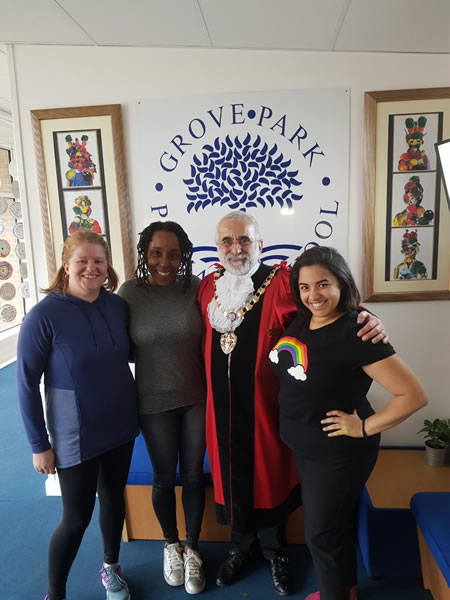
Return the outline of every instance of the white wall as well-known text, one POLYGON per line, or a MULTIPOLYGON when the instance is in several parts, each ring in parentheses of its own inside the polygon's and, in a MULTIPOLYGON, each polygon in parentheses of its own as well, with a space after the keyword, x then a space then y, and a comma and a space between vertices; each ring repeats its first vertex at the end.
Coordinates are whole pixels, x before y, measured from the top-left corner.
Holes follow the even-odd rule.
MULTIPOLYGON (((358 281, 362 267, 362 239, 361 228, 364 217, 362 152, 363 142, 363 91, 445 86, 449 84, 450 56, 442 55, 336 53, 309 53, 281 51, 262 51, 179 49, 38 46, 18 45, 11 48, 15 69, 20 127, 37 286, 41 287, 47 284, 29 111, 33 109, 120 103, 123 109, 130 195, 133 201, 133 182, 136 178, 136 135, 137 129, 136 100, 141 98, 242 91, 313 88, 348 87, 351 91, 349 262, 358 281)), ((423 381, 429 395, 430 405, 403 425, 384 435, 384 444, 407 445, 421 444, 422 439, 414 433, 420 428, 424 417, 450 417, 449 357, 450 351, 449 302, 380 303, 368 307, 381 316, 399 353, 423 381)), ((387 396, 374 385, 369 396, 375 407, 380 406, 387 396)), ((135 232, 144 224, 135 224, 135 232)))

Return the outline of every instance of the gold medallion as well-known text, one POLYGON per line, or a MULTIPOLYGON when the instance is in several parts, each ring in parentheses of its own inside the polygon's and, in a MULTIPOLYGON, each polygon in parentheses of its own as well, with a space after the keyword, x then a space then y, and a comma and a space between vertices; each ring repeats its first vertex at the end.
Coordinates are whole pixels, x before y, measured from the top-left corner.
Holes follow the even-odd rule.
POLYGON ((230 354, 235 347, 237 343, 237 335, 231 331, 220 334, 220 345, 222 350, 226 355, 230 354))
MULTIPOLYGON (((214 295, 214 299, 218 307, 226 318, 233 323, 238 318, 244 317, 258 302, 271 282, 280 267, 276 266, 269 274, 248 303, 236 309, 226 309, 220 302, 217 295, 216 280, 222 276, 224 272, 224 269, 218 270, 214 275, 213 283, 214 295)), ((237 344, 237 335, 231 330, 220 335, 220 345, 223 352, 227 355, 231 353, 237 344)))

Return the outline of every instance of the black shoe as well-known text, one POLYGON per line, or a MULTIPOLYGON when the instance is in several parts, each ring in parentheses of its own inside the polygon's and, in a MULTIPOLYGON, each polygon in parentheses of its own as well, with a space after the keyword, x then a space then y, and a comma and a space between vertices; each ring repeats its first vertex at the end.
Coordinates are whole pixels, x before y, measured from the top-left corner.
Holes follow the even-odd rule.
POLYGON ((250 557, 241 553, 235 549, 230 549, 228 558, 222 562, 217 573, 216 584, 219 586, 224 586, 229 585, 236 580, 243 567, 248 561, 250 557))
POLYGON ((268 562, 272 577, 273 587, 276 593, 281 596, 285 596, 289 594, 289 586, 288 563, 288 559, 286 555, 281 555, 267 561, 268 562))

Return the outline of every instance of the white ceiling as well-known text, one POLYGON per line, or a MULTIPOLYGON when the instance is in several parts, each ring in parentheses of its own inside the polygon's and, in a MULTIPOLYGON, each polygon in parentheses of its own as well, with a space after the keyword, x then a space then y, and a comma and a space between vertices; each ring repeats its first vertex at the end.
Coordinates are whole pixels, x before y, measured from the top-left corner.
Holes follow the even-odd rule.
POLYGON ((6 55, 1 43, 102 46, 181 47, 251 49, 271 49, 305 51, 329 51, 435 53, 450 53, 450 0, 75 0, 0 0, 0 111, 12 112, 6 55))
POLYGON ((450 53, 450 0, 126 0, 0 0, 0 43, 129 46, 276 49, 334 51, 450 53))

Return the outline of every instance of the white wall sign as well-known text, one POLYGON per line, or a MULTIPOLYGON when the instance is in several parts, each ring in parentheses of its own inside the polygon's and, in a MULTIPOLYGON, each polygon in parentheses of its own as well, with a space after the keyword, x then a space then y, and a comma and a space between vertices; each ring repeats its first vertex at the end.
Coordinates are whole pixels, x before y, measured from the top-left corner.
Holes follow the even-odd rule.
POLYGON ((134 204, 134 221, 138 232, 154 220, 174 220, 183 226, 195 246, 193 273, 201 276, 208 272, 218 259, 214 243, 215 225, 222 216, 233 209, 250 213, 258 220, 264 243, 262 260, 270 264, 285 260, 289 263, 304 249, 313 244, 334 246, 347 255, 347 241, 349 122, 349 91, 342 89, 317 89, 313 90, 273 91, 143 100, 138 101, 139 135, 139 165, 134 204))

